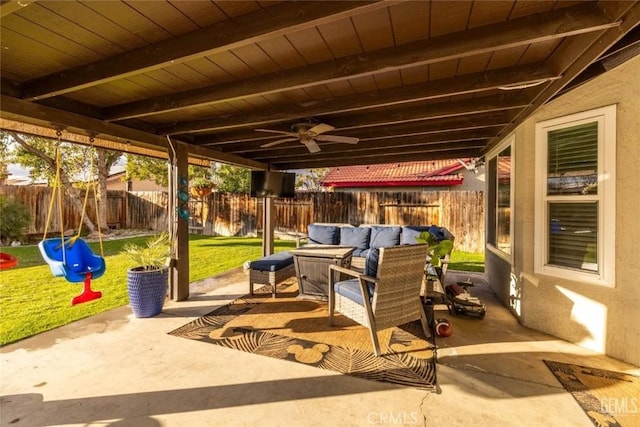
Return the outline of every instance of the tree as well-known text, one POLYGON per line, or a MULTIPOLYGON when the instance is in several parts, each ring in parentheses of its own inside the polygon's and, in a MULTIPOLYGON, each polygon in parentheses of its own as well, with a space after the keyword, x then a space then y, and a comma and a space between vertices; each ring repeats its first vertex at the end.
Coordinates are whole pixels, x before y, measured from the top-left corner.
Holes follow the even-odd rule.
MULTIPOLYGON (((89 176, 92 157, 96 168, 98 185, 95 196, 98 200, 99 214, 98 220, 101 230, 107 231, 107 202, 106 183, 109 171, 121 155, 121 153, 104 149, 93 150, 92 147, 64 142, 60 142, 47 138, 23 135, 13 131, 6 132, 18 145, 12 156, 12 160, 30 170, 31 179, 46 179, 51 186, 56 175, 56 146, 60 151, 60 183, 65 192, 71 196, 71 202, 77 210, 82 210, 82 198, 78 190, 73 184, 74 179, 79 179, 91 183, 96 177, 89 176)), ((93 221, 85 214, 83 221, 88 230, 94 232, 96 227, 93 221)))
POLYGON ((314 169, 308 169, 301 172, 297 173, 296 182, 296 187, 301 190, 306 191, 322 191, 322 187, 321 182, 324 177, 328 171, 328 168, 318 168, 314 169))
POLYGON ((237 193, 249 193, 250 189, 250 170, 246 168, 238 167, 226 164, 219 164, 214 167, 214 179, 220 192, 237 193))
POLYGON ((159 159, 140 155, 128 154, 127 156, 126 173, 127 179, 152 180, 161 187, 168 187, 168 169, 167 160, 159 159))

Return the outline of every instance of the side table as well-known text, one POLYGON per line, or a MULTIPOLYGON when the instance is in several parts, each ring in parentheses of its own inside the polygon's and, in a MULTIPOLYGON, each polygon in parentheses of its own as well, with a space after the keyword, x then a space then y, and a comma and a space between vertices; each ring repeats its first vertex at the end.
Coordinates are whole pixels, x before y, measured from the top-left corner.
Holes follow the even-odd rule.
POLYGON ((324 246, 298 248, 290 252, 294 257, 295 268, 299 286, 299 295, 302 297, 309 297, 317 299, 328 299, 329 265, 338 265, 346 268, 350 267, 352 254, 355 248, 351 247, 337 246, 324 246))

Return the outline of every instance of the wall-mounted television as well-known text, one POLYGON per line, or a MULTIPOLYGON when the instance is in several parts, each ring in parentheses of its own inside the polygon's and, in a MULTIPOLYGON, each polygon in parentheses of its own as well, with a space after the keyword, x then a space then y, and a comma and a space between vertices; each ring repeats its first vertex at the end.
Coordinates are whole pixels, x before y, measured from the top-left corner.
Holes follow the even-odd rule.
POLYGON ((268 197, 291 198, 295 197, 295 186, 296 174, 292 173, 265 171, 251 171, 251 197, 268 197))

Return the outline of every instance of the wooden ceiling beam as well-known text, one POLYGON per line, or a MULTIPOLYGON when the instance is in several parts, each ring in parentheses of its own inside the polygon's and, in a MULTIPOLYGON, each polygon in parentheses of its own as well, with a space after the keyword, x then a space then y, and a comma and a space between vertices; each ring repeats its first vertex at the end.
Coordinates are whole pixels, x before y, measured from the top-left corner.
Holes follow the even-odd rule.
POLYGON ((285 143, 281 148, 273 148, 267 151, 251 152, 244 154, 248 157, 257 160, 267 162, 279 159, 313 158, 318 159, 338 153, 350 157, 356 157, 362 155, 376 154, 380 156, 405 150, 410 150, 421 146, 456 142, 471 141, 480 139, 486 140, 495 135, 495 131, 485 129, 477 131, 456 131, 420 136, 404 137, 362 142, 354 145, 320 142, 321 151, 317 153, 310 153, 305 146, 298 142, 285 143))
POLYGON ((479 141, 474 143, 466 144, 455 143, 423 148, 419 150, 408 152, 393 153, 383 156, 377 154, 352 157, 337 156, 320 160, 302 159, 298 160, 276 161, 269 163, 271 167, 281 170, 291 170, 311 168, 317 168, 385 163, 434 160, 457 158, 473 158, 481 156, 481 150, 485 145, 486 141, 479 141))
MULTIPOLYGON (((529 105, 529 101, 521 94, 511 93, 444 103, 412 105, 389 108, 379 111, 362 114, 354 114, 331 117, 332 116, 318 118, 322 121, 334 126, 336 134, 348 129, 358 129, 389 126, 398 124, 416 122, 424 122, 439 119, 443 119, 477 115, 481 114, 501 111, 505 112, 523 108, 529 105)), ((197 136, 193 143, 198 145, 215 146, 244 142, 272 140, 275 136, 268 134, 263 134, 254 130, 243 130, 234 132, 215 135, 197 136)), ((278 130, 289 131, 290 127, 278 127, 278 130)))
MULTIPOLYGON (((342 136, 351 136, 360 138, 360 143, 383 139, 416 137, 437 133, 503 127, 510 123, 510 118, 505 112, 494 112, 469 116, 457 117, 436 121, 416 122, 380 127, 355 129, 337 133, 342 136)), ((259 140, 218 146, 223 151, 238 154, 248 152, 268 151, 274 149, 259 147, 263 144, 270 141, 259 140)), ((281 139, 284 135, 276 135, 271 140, 281 139)), ((332 144, 329 142, 321 142, 321 144, 332 144)))
POLYGON ((385 72, 482 54, 498 50, 511 48, 599 30, 616 26, 620 22, 611 22, 595 4, 582 4, 577 6, 559 9, 543 15, 526 16, 502 23, 489 25, 465 31, 370 52, 360 53, 330 61, 244 80, 185 91, 106 108, 103 117, 107 120, 118 120, 162 113, 193 107, 238 100, 246 98, 329 83, 350 78, 371 75, 381 71, 385 72))
POLYGON ((0 4, 0 17, 3 18, 7 16, 28 6, 33 3, 33 1, 27 0, 3 0, 0 4))
POLYGON ((246 114, 218 116, 213 119, 208 119, 184 122, 158 127, 158 134, 184 134, 202 132, 221 131, 254 127, 285 120, 293 120, 306 117, 314 117, 356 111, 465 94, 472 94, 503 87, 557 79, 561 77, 542 63, 527 65, 472 74, 446 79, 436 80, 426 83, 339 97, 326 98, 303 103, 280 106, 276 109, 265 109, 259 114, 246 114))
POLYGON ((98 61, 29 81, 23 85, 22 94, 24 99, 32 100, 64 94, 120 79, 235 48, 259 42, 268 38, 284 35, 293 31, 305 29, 350 16, 389 6, 386 2, 359 1, 306 1, 302 2, 285 2, 248 14, 244 15, 134 50, 129 51, 98 61))
MULTIPOLYGON (((58 125, 68 128, 70 132, 85 134, 90 133, 125 144, 134 143, 146 148, 153 149, 168 150, 168 144, 165 137, 135 129, 70 112, 56 109, 48 106, 11 97, 4 95, 0 95, 0 104, 2 108, 0 112, 0 117, 9 120, 40 125, 58 125)), ((266 169, 266 164, 204 147, 190 146, 190 153, 211 160, 258 169, 266 169)))

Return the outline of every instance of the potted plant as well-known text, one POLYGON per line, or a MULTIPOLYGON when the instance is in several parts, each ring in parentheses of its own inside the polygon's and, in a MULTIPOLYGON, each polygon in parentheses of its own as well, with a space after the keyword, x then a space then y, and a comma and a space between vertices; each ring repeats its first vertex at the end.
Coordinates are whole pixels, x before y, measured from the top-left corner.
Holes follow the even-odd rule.
POLYGON ((204 197, 210 194, 212 190, 215 185, 210 179, 202 176, 193 178, 190 182, 191 191, 194 196, 200 197, 204 197))
POLYGON ((130 304, 136 317, 152 317, 161 312, 166 298, 168 283, 168 276, 169 270, 167 261, 169 256, 170 239, 166 232, 149 238, 142 244, 127 243, 123 249, 123 253, 127 255, 135 267, 128 269, 127 284, 130 304))

